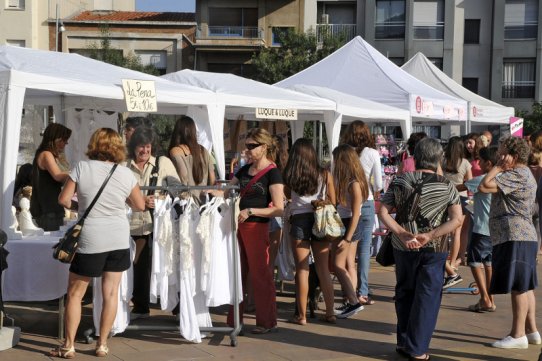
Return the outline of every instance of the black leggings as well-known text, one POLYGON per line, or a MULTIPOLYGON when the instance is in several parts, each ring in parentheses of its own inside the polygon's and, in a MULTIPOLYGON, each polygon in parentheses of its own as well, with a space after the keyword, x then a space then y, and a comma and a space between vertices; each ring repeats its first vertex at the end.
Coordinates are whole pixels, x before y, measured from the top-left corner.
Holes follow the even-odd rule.
POLYGON ((138 236, 132 236, 134 240, 145 239, 146 241, 144 246, 139 256, 138 262, 133 264, 133 269, 134 280, 133 285, 133 292, 132 301, 134 305, 132 312, 135 313, 149 313, 150 295, 150 281, 151 275, 152 253, 152 233, 148 235, 138 236))

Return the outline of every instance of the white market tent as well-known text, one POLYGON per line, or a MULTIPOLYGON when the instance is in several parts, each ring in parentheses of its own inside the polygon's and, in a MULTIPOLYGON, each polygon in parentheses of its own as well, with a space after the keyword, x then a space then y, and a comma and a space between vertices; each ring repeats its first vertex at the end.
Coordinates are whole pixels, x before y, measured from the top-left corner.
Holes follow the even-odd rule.
MULTIPOLYGON (((411 117, 411 121, 434 122, 438 124, 465 121, 467 112, 467 102, 439 91, 425 84, 402 70, 361 38, 357 36, 348 43, 324 59, 308 68, 276 84, 281 87, 290 88, 299 85, 317 86, 328 88, 344 93, 408 111, 411 117)), ((403 137, 409 137, 407 132, 403 137)))
POLYGON ((161 77, 172 81, 199 87, 215 92, 220 102, 224 104, 222 117, 235 117, 242 114, 247 119, 255 119, 254 108, 294 109, 298 110, 298 121, 291 121, 292 136, 294 140, 303 135, 303 119, 309 119, 314 120, 329 117, 335 110, 337 106, 335 102, 327 99, 315 97, 298 92, 277 87, 231 74, 203 72, 204 71, 182 70, 177 72, 167 74, 161 77))
MULTIPOLYGON (((12 219, 11 202, 16 172, 22 109, 24 104, 45 105, 53 105, 57 119, 62 119, 62 113, 67 109, 77 108, 98 109, 123 112, 127 110, 122 88, 122 79, 151 80, 155 82, 158 112, 163 113, 179 113, 190 112, 191 108, 205 107, 211 115, 216 108, 216 97, 214 93, 199 88, 173 83, 160 78, 115 66, 74 54, 52 52, 7 46, 0 46, 0 184, 2 188, 0 218, 0 228, 7 231, 12 219)), ((209 126, 214 143, 222 143, 222 129, 214 135, 213 128, 209 126)))
POLYGON ((509 124, 509 118, 514 116, 514 107, 506 107, 478 95, 465 88, 456 82, 435 66, 426 56, 421 53, 417 53, 406 63, 402 67, 403 70, 432 87, 450 95, 456 97, 466 100, 468 103, 468 108, 467 131, 470 131, 470 123, 491 124, 509 124))

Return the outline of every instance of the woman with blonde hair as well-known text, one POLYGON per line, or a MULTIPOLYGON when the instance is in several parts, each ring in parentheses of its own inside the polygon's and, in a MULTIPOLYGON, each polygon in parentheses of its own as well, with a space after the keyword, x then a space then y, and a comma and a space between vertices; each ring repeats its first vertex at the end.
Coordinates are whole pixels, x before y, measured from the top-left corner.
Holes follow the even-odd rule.
POLYGON ((347 318, 362 310, 363 306, 356 295, 355 288, 357 284, 357 278, 355 262, 358 241, 362 240, 362 228, 361 213, 362 205, 367 199, 369 192, 367 181, 356 150, 349 145, 343 144, 333 150, 333 172, 337 201, 337 210, 346 228, 345 235, 333 245, 335 273, 341 284, 342 290, 346 298, 346 303, 338 309, 338 318, 347 318))
MULTIPOLYGON (((275 285, 269 264, 269 218, 281 216, 284 208, 283 201, 284 197, 282 177, 274 162, 276 155, 276 143, 268 131, 262 128, 255 128, 248 131, 245 142, 246 152, 249 160, 248 164, 240 168, 229 184, 240 186, 240 195, 238 223, 238 238, 240 249, 243 285, 245 292, 249 281, 254 292, 256 311, 256 327, 251 332, 255 334, 263 334, 276 331, 277 318, 275 285), (250 271, 250 278, 246 277, 250 271)), ((228 325, 233 326, 233 309, 231 306, 227 321, 228 325)), ((243 322, 244 302, 240 306, 241 323, 243 322)), ((212 195, 219 195, 221 191, 213 190, 212 195)))
POLYGON ((71 135, 72 131, 63 125, 56 123, 50 123, 45 130, 41 143, 36 151, 32 167, 32 195, 30 205, 30 211, 37 224, 46 231, 56 231, 62 226, 65 214, 64 208, 58 204, 58 196, 61 191, 61 187, 68 178, 68 172, 63 170, 60 165, 63 158, 61 157, 71 135))
POLYGON ((92 278, 102 276, 103 307, 100 320, 100 332, 95 351, 96 356, 103 357, 108 355, 107 339, 116 316, 118 301, 118 291, 122 273, 130 267, 130 228, 126 212, 126 202, 136 211, 145 209, 145 201, 142 196, 137 181, 128 168, 115 166, 124 160, 126 152, 121 136, 111 128, 100 128, 94 132, 88 145, 87 155, 89 160, 79 162, 71 172, 58 199, 59 204, 67 208, 72 207, 72 198, 76 191, 78 196, 79 214, 84 214, 108 175, 112 175, 87 217, 81 232, 78 250, 70 267, 65 314, 65 322, 66 338, 63 344, 50 352, 51 356, 65 358, 75 358, 74 342, 81 316, 81 301, 92 278))
POLYGON ((355 148, 360 163, 363 169, 368 186, 368 196, 361 209, 361 238, 357 248, 357 296, 362 305, 370 305, 375 303, 369 296, 369 287, 368 278, 369 274, 370 252, 375 216, 375 199, 379 199, 381 189, 383 189, 380 156, 375 147, 374 139, 368 126, 363 122, 358 120, 349 124, 344 133, 343 142, 355 148))

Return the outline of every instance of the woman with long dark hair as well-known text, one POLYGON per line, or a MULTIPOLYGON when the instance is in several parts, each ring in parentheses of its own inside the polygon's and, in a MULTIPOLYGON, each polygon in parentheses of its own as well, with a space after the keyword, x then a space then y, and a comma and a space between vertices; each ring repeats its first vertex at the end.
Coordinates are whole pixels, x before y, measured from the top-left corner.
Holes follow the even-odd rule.
MULTIPOLYGON (((194 120, 188 116, 182 116, 176 123, 170 141, 168 153, 174 164, 182 184, 192 186, 212 185, 216 183, 213 161, 208 151, 201 145, 197 141, 197 130, 194 120)), ((202 191, 193 191, 192 193, 197 201, 201 204, 202 198, 202 191)))
POLYGON ((320 166, 311 140, 300 138, 293 145, 283 174, 286 188, 291 194, 290 213, 290 234, 292 238, 292 244, 296 266, 296 297, 298 313, 290 322, 302 325, 306 324, 306 313, 309 284, 309 255, 312 250, 315 262, 316 269, 326 305, 326 314, 323 320, 331 323, 335 322, 333 306, 333 289, 329 269, 329 241, 315 238, 311 231, 314 223, 314 209, 311 202, 318 199, 319 195, 335 204, 335 193, 332 175, 320 166))
POLYGON ((56 231, 62 226, 65 213, 64 208, 58 204, 58 197, 61 191, 62 186, 69 176, 67 171, 62 171, 59 165, 61 155, 67 144, 72 132, 69 128, 57 123, 51 123, 46 127, 41 143, 36 151, 33 163, 32 176, 32 193, 30 209, 33 217, 38 225, 46 231, 56 231))
POLYGON ((469 133, 465 141, 465 151, 466 159, 470 162, 471 166, 472 176, 474 177, 484 174, 480 166, 480 162, 479 153, 480 149, 485 148, 480 134, 476 133, 469 133))

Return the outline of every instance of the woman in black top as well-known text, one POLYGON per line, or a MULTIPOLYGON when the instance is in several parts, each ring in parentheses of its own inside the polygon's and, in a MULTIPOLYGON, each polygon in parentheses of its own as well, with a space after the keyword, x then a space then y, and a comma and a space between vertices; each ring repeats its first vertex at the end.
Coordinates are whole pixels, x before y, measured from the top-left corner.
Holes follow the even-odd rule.
POLYGON ((59 157, 68 143, 71 133, 70 129, 60 124, 54 123, 50 123, 45 130, 41 144, 36 151, 33 163, 32 180, 32 194, 30 210, 38 225, 46 231, 56 231, 63 224, 64 212, 64 208, 58 204, 58 196, 65 181, 68 177, 68 172, 61 170, 58 164, 59 157))

